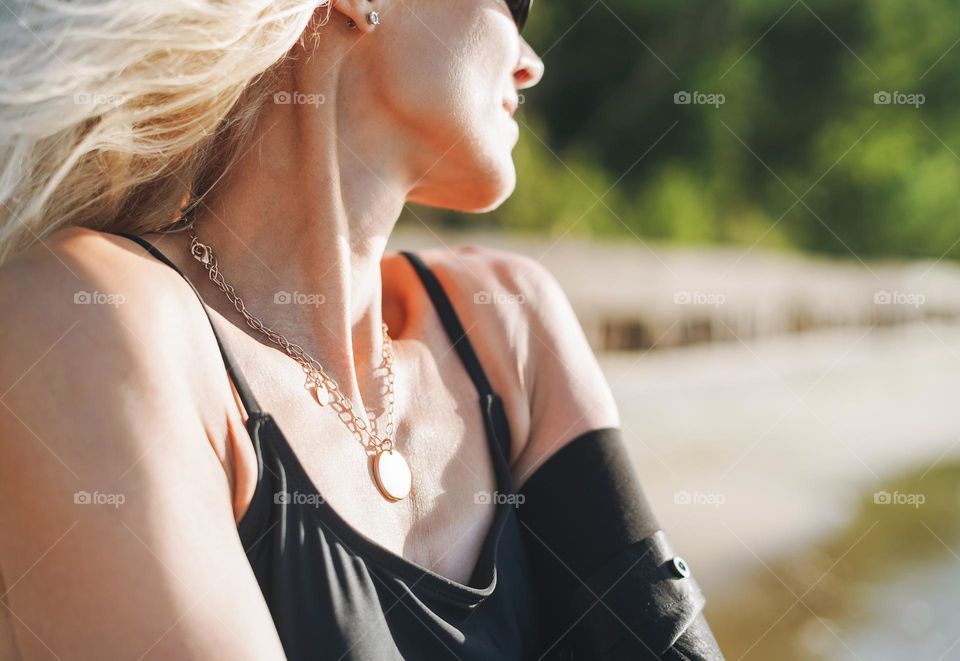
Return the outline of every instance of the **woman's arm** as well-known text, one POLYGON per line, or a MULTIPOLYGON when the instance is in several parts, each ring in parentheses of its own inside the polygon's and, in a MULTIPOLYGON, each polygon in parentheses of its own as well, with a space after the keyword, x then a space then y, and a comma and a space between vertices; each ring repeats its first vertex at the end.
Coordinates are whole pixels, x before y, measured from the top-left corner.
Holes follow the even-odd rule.
POLYGON ((516 264, 525 270, 516 279, 526 281, 530 353, 527 370, 531 416, 530 438, 516 464, 519 489, 524 499, 519 514, 541 603, 541 641, 538 653, 554 659, 570 658, 597 661, 664 659, 719 660, 723 658, 703 615, 704 597, 686 564, 676 554, 644 494, 622 438, 619 415, 612 393, 566 296, 554 278, 536 262, 520 258, 516 264))
POLYGON ((591 430, 566 444, 534 473, 524 486, 519 514, 541 603, 541 652, 551 659, 589 659, 599 661, 623 661, 641 659, 688 659, 692 661, 716 661, 723 658, 702 613, 706 601, 688 566, 676 552, 655 517, 633 469, 619 428, 591 430))
POLYGON ((138 262, 119 262, 96 246, 73 252, 68 245, 45 257, 34 255, 0 271, 0 457, 0 560, 18 645, 24 660, 61 658, 78 659, 283 659, 279 638, 237 535, 228 480, 198 415, 196 384, 183 349, 206 340, 190 340, 177 297, 166 294, 138 262), (78 291, 123 296, 113 304, 73 299, 78 291))

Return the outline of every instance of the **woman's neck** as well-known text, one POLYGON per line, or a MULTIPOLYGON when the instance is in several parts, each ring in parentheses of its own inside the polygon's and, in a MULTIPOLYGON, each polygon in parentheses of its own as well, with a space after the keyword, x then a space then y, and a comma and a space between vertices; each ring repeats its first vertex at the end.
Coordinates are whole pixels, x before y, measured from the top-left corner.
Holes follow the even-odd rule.
MULTIPOLYGON (((404 170, 396 142, 376 122, 341 103, 335 74, 320 82, 311 81, 314 97, 289 97, 300 103, 267 103, 252 140, 196 212, 196 230, 200 240, 214 247, 225 280, 234 287, 250 311, 275 330, 319 360, 347 397, 373 395, 369 373, 382 362, 382 289, 380 265, 388 239, 416 178, 404 170), (362 391, 357 376, 366 381, 362 391)), ((214 306, 235 322, 243 323, 227 304, 214 306)), ((217 296, 227 302, 220 291, 204 297, 217 296)), ((391 328, 392 337, 402 329, 391 328)))

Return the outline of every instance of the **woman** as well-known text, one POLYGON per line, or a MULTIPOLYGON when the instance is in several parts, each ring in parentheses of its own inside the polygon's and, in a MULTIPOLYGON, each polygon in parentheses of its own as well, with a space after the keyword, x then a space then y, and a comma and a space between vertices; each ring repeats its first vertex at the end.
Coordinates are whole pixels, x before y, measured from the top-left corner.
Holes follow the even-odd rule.
POLYGON ((3 141, 0 318, 0 565, 6 654, 12 658, 435 659, 609 658, 721 658, 701 613, 703 599, 656 524, 625 461, 614 400, 564 295, 549 274, 531 258, 476 248, 433 249, 418 254, 385 252, 386 241, 406 201, 476 213, 497 207, 513 191, 518 91, 538 83, 544 65, 519 34, 530 0, 340 0, 332 5, 303 0, 100 0, 55 2, 16 4, 3 21, 3 141))

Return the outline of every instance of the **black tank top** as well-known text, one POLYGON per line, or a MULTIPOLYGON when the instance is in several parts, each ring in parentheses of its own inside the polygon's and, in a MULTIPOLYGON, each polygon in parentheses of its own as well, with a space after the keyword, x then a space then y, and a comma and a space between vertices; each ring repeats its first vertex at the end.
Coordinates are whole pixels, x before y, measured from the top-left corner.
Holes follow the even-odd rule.
MULTIPOLYGON (((328 505, 304 469, 271 415, 261 409, 203 302, 227 370, 248 416, 246 426, 258 457, 258 482, 248 510, 238 524, 238 534, 273 618, 287 657, 293 661, 302 659, 348 661, 520 660, 533 655, 538 623, 536 599, 516 509, 510 495, 515 493, 509 463, 510 434, 503 404, 487 378, 451 302, 435 275, 416 253, 402 252, 418 273, 452 343, 476 387, 496 477, 495 516, 468 584, 453 581, 395 554, 351 526, 328 505)), ((201 298, 190 280, 152 244, 137 235, 119 233, 143 246, 155 257, 178 272, 201 298)))

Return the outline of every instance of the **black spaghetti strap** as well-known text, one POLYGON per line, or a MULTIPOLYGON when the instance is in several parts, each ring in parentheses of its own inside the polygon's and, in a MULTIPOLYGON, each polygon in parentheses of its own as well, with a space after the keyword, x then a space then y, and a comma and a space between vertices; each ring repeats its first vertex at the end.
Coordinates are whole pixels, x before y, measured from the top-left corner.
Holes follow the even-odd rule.
POLYGON ((400 251, 411 263, 422 281, 435 307, 449 337, 459 354, 474 384, 482 397, 488 394, 495 394, 458 316, 449 298, 435 274, 426 264, 419 255, 408 251, 400 251))
POLYGON ((135 234, 116 232, 115 234, 125 237, 139 244, 158 260, 170 267, 182 277, 195 293, 209 322, 228 373, 237 391, 248 417, 252 418, 262 413, 260 406, 237 364, 235 358, 226 345, 206 305, 197 289, 187 276, 170 260, 150 242, 135 234))

